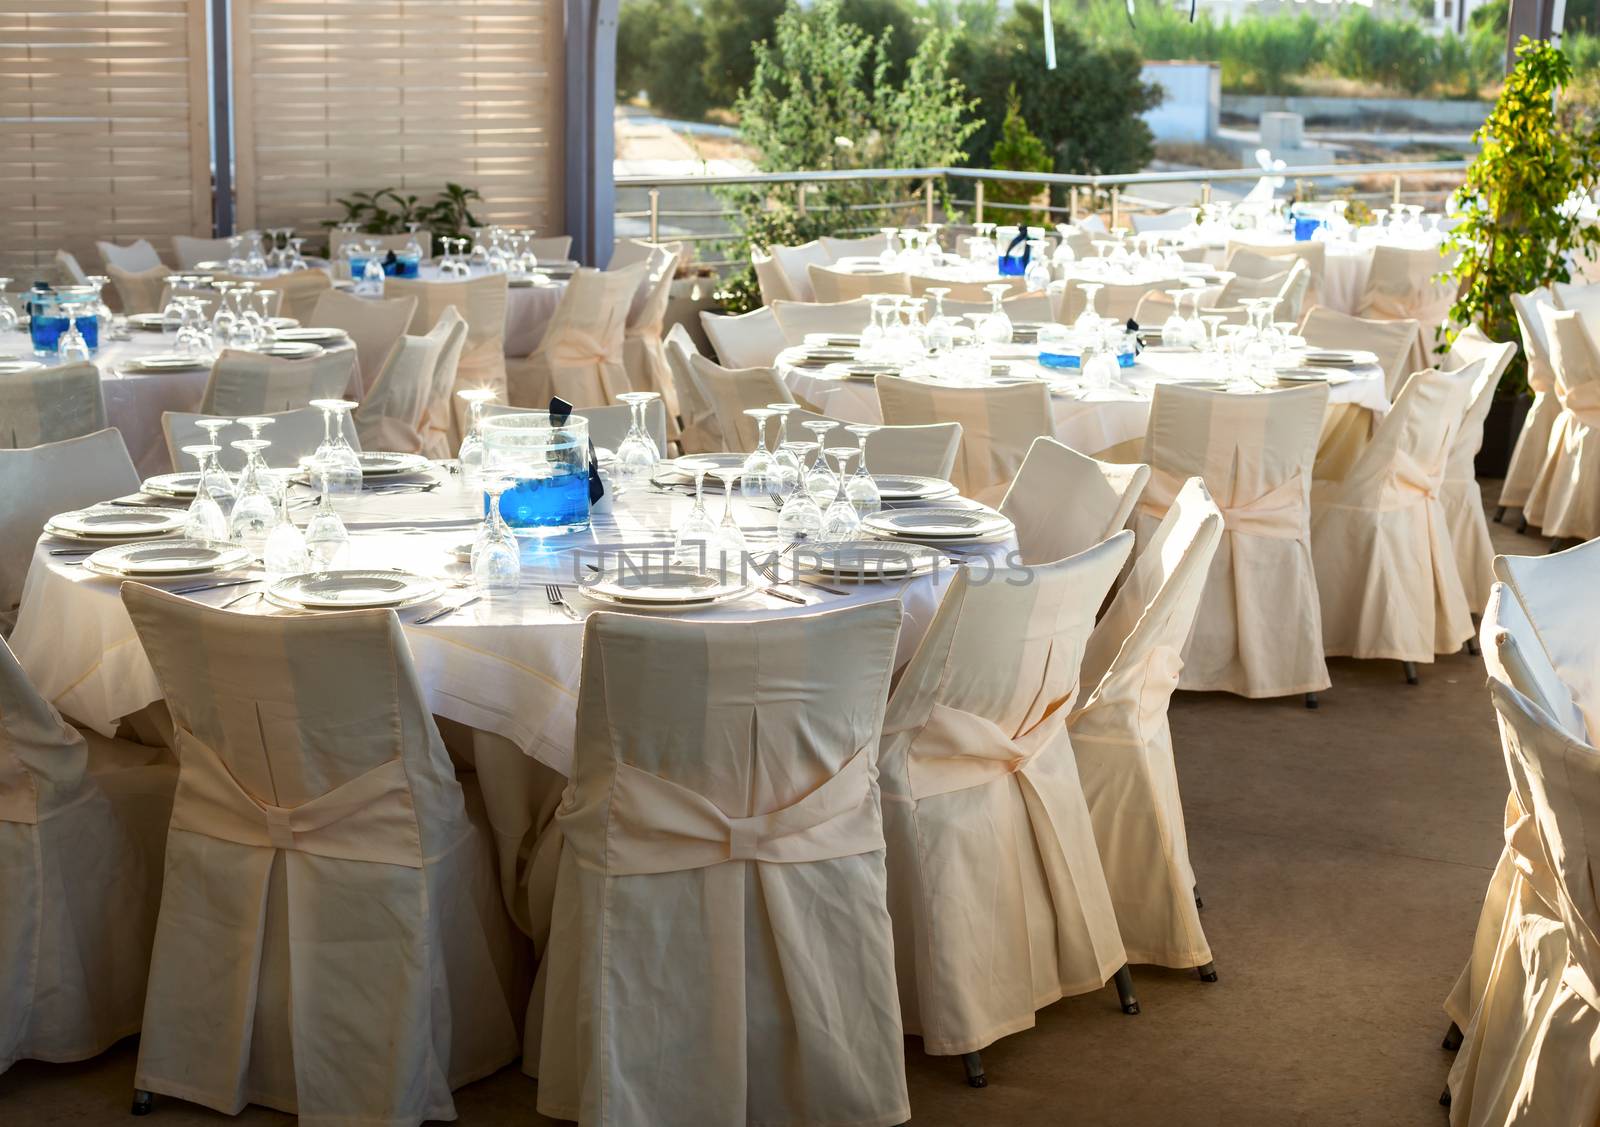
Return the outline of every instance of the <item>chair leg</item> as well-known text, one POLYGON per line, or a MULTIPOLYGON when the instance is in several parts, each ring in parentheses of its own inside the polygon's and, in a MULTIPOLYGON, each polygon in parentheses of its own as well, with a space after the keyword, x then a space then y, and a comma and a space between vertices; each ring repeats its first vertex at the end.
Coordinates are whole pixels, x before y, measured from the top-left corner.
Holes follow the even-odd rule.
POLYGON ((1451 1106, 1451 1094, 1447 1085, 1442 1092, 1438 1101, 1440 1105, 1447 1108, 1451 1106))
POLYGON ((1468 639, 1466 643, 1466 653, 1470 656, 1476 657, 1482 655, 1476 635, 1468 639))
POLYGON ((1497 506, 1493 520, 1497 523, 1501 523, 1507 511, 1506 506, 1503 505, 1497 506))
POLYGON ((1193 889, 1194 900, 1197 910, 1204 910, 1204 905, 1203 900, 1198 890, 1197 884, 1193 889))
POLYGON ((1409 685, 1418 685, 1419 679, 1415 663, 1408 661, 1402 662, 1406 683, 1409 685))
POLYGON ((1200 978, 1203 982, 1212 983, 1218 981, 1218 974, 1216 970, 1214 962, 1208 962, 1198 968, 1198 973, 1200 978))
POLYGON ((142 1116, 150 1114, 153 1110, 153 1094, 148 1091, 135 1089, 130 1111, 133 1116, 142 1116))
POLYGON ((1442 1049, 1453 1052, 1459 1050, 1463 1042, 1463 1034, 1457 1023, 1452 1021, 1442 1041, 1442 1049))
POLYGON ((1140 1013, 1140 1005, 1135 995, 1130 967, 1125 964, 1115 973, 1114 980, 1123 1013, 1130 1015, 1136 1015, 1140 1013))
POLYGON ((1518 534, 1526 534, 1529 526, 1525 515, 1519 515, 1518 525, 1516 530, 1518 534))
POLYGON ((1318 694, 1314 692, 1308 692, 1304 694, 1304 704, 1306 709, 1311 710, 1316 710, 1319 706, 1318 694))
POLYGON ((987 1080, 979 1052, 963 1053, 962 1060, 965 1069, 967 1082, 970 1087, 977 1088, 983 1088, 987 1086, 987 1080))

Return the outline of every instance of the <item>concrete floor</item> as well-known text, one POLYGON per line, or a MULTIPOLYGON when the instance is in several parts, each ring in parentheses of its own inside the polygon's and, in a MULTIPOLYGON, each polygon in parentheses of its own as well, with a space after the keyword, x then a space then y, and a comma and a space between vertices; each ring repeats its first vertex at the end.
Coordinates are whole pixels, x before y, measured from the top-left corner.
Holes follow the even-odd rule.
MULTIPOLYGON (((1331 662, 1333 686, 1313 713, 1294 700, 1250 701, 1212 694, 1178 694, 1171 713, 1192 853, 1205 904, 1203 919, 1221 979, 1205 985, 1193 974, 1134 968, 1143 1014, 1124 1017, 1110 988, 1047 1008, 1035 1029, 1008 1037, 983 1053, 991 1085, 982 1091, 964 1086, 959 1061, 927 1057, 908 1040, 907 1061, 914 1119, 917 1125, 1036 1124, 1267 1127, 1350 1125, 1442 1127, 1447 1118, 1436 1102, 1451 1059, 1438 1045, 1447 1022, 1439 1006, 1465 960, 1487 879, 1500 850, 1505 779, 1480 660, 1456 655, 1422 668, 1422 684, 1408 688, 1396 662, 1331 662)), ((75 1065, 18 1064, 0 1079, 0 1125, 125 1123, 137 1045, 132 1039, 93 1061, 75 1065)), ((456 1093, 459 1122, 468 1126, 549 1124, 532 1110, 536 1086, 513 1067, 456 1093)), ((225 1123, 225 1116, 162 1098, 151 1127, 225 1123)), ((1545 542, 1492 524, 1497 550, 1525 554, 1545 551, 1545 542)), ((287 1125, 290 1117, 251 1107, 236 1122, 287 1125)))

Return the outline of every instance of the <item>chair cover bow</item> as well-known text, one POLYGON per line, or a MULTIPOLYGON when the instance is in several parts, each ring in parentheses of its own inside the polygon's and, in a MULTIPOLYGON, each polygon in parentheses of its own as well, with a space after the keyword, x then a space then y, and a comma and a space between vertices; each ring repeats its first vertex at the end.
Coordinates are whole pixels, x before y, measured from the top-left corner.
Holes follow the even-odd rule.
MULTIPOLYGON (((1223 519, 1225 532, 1279 539, 1300 540, 1309 539, 1309 507, 1306 500, 1304 474, 1297 470, 1281 483, 1252 499, 1227 505, 1217 500, 1223 519)), ((1152 465, 1149 481, 1140 503, 1140 509, 1158 520, 1165 516, 1188 478, 1152 465)))
MULTIPOLYGON (((984 785, 999 777, 1023 772, 1056 736, 1065 733, 1064 714, 1060 709, 1053 710, 1029 730, 1012 738, 992 720, 935 702, 927 722, 921 728, 911 746, 908 757, 908 771, 913 799, 919 800, 984 785)), ((885 736, 896 733, 886 729, 885 736)))

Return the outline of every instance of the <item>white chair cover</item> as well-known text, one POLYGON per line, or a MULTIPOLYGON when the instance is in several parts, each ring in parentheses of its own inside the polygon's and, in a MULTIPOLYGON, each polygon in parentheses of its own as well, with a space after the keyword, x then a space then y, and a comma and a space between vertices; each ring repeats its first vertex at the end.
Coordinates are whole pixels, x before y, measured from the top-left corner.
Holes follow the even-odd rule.
POLYGON ((1495 577, 1515 594, 1519 607, 1532 626, 1545 660, 1555 670, 1572 701, 1560 709, 1551 709, 1552 715, 1579 735, 1586 734, 1591 741, 1600 733, 1600 663, 1593 644, 1593 624, 1600 612, 1600 588, 1594 581, 1600 570, 1600 542, 1591 541, 1557 553, 1535 556, 1498 556, 1494 562, 1495 577), (1576 708, 1582 719, 1574 722, 1569 709, 1576 708))
POLYGON ((524 387, 512 386, 509 400, 514 406, 545 407, 553 394, 576 406, 601 406, 615 402, 616 394, 631 390, 623 358, 625 326, 633 298, 649 267, 643 262, 614 272, 581 268, 572 276, 530 364, 530 378, 524 387))
POLYGON ((347 397, 357 361, 357 351, 346 348, 328 351, 306 360, 290 360, 242 350, 225 350, 215 359, 200 405, 200 413, 229 418, 293 410, 307 406, 314 399, 347 397))
POLYGON ((757 436, 755 420, 743 413, 747 409, 762 408, 771 403, 796 401, 774 369, 768 368, 727 369, 696 353, 689 357, 691 369, 711 404, 722 439, 734 451, 748 452, 755 449, 757 436))
POLYGON ((787 347, 802 344, 806 335, 814 333, 855 334, 863 331, 871 320, 871 305, 864 297, 836 303, 800 303, 778 302, 771 308, 787 347))
POLYGON ((358 297, 329 288, 318 295, 310 320, 315 327, 331 327, 343 330, 355 344, 357 363, 363 391, 374 383, 411 323, 418 304, 414 296, 391 299, 358 297))
POLYGON ((1128 961, 1177 968, 1202 967, 1213 960, 1195 905, 1195 875, 1191 865, 1168 718, 1169 699, 1178 686, 1183 650, 1190 634, 1225 520, 1198 478, 1188 480, 1133 563, 1131 571, 1089 639, 1083 663, 1080 701, 1068 722, 1078 768, 1128 961))
POLYGON ((821 303, 841 303, 880 293, 907 294, 911 293, 908 276, 904 273, 856 272, 811 263, 808 270, 815 301, 821 303))
MULTIPOLYGON (((321 409, 308 407, 262 415, 275 421, 262 431, 262 438, 272 444, 262 452, 262 458, 270 468, 298 468, 301 459, 314 453, 324 440, 326 432, 325 420, 321 409)), ((182 453, 184 446, 208 444, 210 439, 198 425, 199 420, 215 417, 207 414, 163 412, 162 427, 172 466, 180 470, 192 470, 196 467, 192 457, 182 453)), ((217 455, 220 464, 232 474, 243 469, 244 455, 229 445, 228 431, 223 433, 223 448, 217 455)), ((350 414, 343 414, 340 425, 347 442, 357 451, 364 448, 350 414)), ((242 428, 231 433, 240 437, 248 432, 242 428)))
POLYGON ((1476 361, 1455 373, 1428 369, 1414 374, 1346 477, 1341 482, 1319 482, 1313 493, 1312 544, 1322 616, 1324 649, 1328 655, 1430 662, 1436 653, 1453 653, 1474 633, 1439 494, 1449 456, 1482 364, 1476 361))
POLYGON ((445 343, 437 358, 422 420, 423 452, 430 458, 452 458, 457 453, 464 432, 461 428, 466 409, 458 416, 457 409, 465 406, 455 396, 458 380, 459 362, 467 342, 467 324, 453 305, 443 311, 431 332, 445 331, 445 343))
POLYGON ((300 270, 259 281, 258 289, 280 293, 278 313, 311 326, 319 297, 333 286, 331 279, 326 271, 319 269, 300 270))
POLYGON ((139 239, 126 246, 107 241, 96 241, 104 265, 108 268, 114 267, 128 273, 141 273, 163 265, 157 252, 151 243, 143 239, 139 239))
POLYGON ((1550 348, 1550 360, 1556 376, 1555 396, 1561 405, 1548 440, 1544 459, 1523 507, 1525 519, 1548 537, 1590 539, 1600 535, 1600 429, 1600 349, 1578 312, 1542 307, 1540 311, 1550 348))
POLYGON ((772 367, 778 355, 788 343, 771 307, 763 307, 745 314, 732 316, 701 311, 700 316, 701 324, 720 364, 729 368, 772 367))
POLYGON ((0 449, 15 449, 57 442, 92 433, 107 426, 106 410, 102 395, 100 372, 91 361, 80 362, 7 374, 0 381, 0 449))
POLYGON ((799 300, 791 289, 787 278, 781 268, 774 259, 757 248, 752 247, 751 258, 763 306, 769 306, 775 302, 782 300, 788 301, 799 300))
MULTIPOLYGON (((614 451, 625 438, 631 426, 631 407, 625 403, 607 406, 574 409, 573 413, 588 420, 590 441, 597 447, 605 447, 614 451)), ((646 404, 644 412, 646 431, 654 442, 659 455, 665 456, 667 448, 667 422, 664 405, 659 399, 646 404)), ((486 419, 511 414, 538 413, 546 409, 513 407, 490 403, 483 406, 482 417, 486 419)))
POLYGON ((1419 323, 1414 320, 1375 321, 1351 316, 1320 306, 1313 306, 1301 321, 1299 332, 1311 347, 1334 349, 1364 349, 1375 353, 1385 374, 1386 390, 1390 400, 1395 399, 1410 374, 1427 366, 1427 353, 1419 323))
POLYGON ((1080 660, 1099 605, 1132 549, 1133 536, 1124 532, 1080 555, 1027 570, 1025 583, 1002 572, 975 584, 966 568, 958 571, 888 703, 879 765, 901 1006, 907 1032, 920 1034, 930 1055, 965 1054, 1035 1024, 1035 1011, 1063 997, 1099 989, 1126 961, 1065 722, 1077 695, 1080 660))
POLYGON ((703 453, 725 449, 714 407, 695 373, 691 358, 700 354, 691 335, 682 323, 675 323, 667 333, 664 343, 664 351, 675 390, 681 422, 678 440, 680 448, 684 453, 703 453))
POLYGON ((1371 266, 1356 311, 1362 318, 1388 320, 1416 320, 1421 327, 1426 345, 1433 345, 1435 331, 1446 322, 1458 288, 1456 280, 1436 277, 1451 266, 1453 256, 1447 257, 1436 247, 1410 248, 1381 244, 1374 246, 1371 266))
POLYGON ((969 388, 939 386, 894 375, 880 375, 875 382, 883 419, 889 425, 927 425, 944 422, 958 422, 962 429, 960 453, 950 478, 963 495, 986 504, 996 504, 1003 498, 1034 439, 1054 432, 1048 391, 1043 384, 969 388))
POLYGON ((1180 231, 1193 224, 1199 209, 1192 207, 1176 207, 1163 212, 1145 212, 1133 213, 1130 218, 1133 231, 1137 234, 1153 232, 1180 231))
MULTIPOLYGON (((900 621, 898 600, 889 599, 833 613, 746 622, 713 623, 600 613, 587 621, 572 777, 556 819, 564 838, 549 947, 539 975, 546 991, 537 1054, 530 1043, 524 1066, 538 1065, 538 1111, 587 1123, 674 1123, 729 1127, 758 1123, 894 1124, 909 1119, 878 793, 877 751, 900 621)), ((540 1029, 537 1013, 529 1021, 530 1042, 540 1029)))
POLYGON ((64 250, 57 250, 54 255, 55 265, 60 275, 60 279, 70 284, 82 285, 87 284, 87 275, 74 255, 64 250))
POLYGON ((1150 477, 1147 465, 1102 462, 1079 453, 1050 437, 1036 437, 998 509, 1015 523, 1021 561, 1028 565, 1053 562, 1080 553, 1124 528, 1150 477))
POLYGON ((1236 269, 1234 265, 1235 254, 1247 251, 1253 256, 1278 259, 1295 258, 1304 261, 1311 271, 1311 280, 1307 300, 1314 303, 1320 299, 1327 255, 1326 244, 1313 241, 1296 242, 1292 244, 1280 244, 1258 245, 1230 240, 1227 245, 1223 268, 1237 273, 1249 268, 1246 264, 1249 260, 1241 260, 1241 269, 1236 269))
POLYGON ((1279 302, 1272 315, 1274 320, 1298 322, 1301 318, 1311 279, 1310 269, 1303 260, 1296 259, 1287 270, 1261 278, 1253 278, 1237 275, 1225 283, 1213 304, 1223 308, 1240 307, 1245 299, 1273 297, 1279 302))
MULTIPOLYGON (((1125 321, 1133 317, 1143 297, 1150 292, 1186 288, 1182 279, 1172 278, 1142 283, 1121 284, 1104 283, 1095 295, 1096 312, 1102 317, 1125 321)), ((1064 284, 1053 283, 1050 290, 1056 321, 1065 324, 1071 324, 1085 308, 1086 299, 1081 280, 1070 280, 1064 284)))
POLYGON ((1550 288, 1555 305, 1562 310, 1578 312, 1592 336, 1600 337, 1600 284, 1589 282, 1562 283, 1557 281, 1550 288))
POLYGON ((1442 369, 1455 372, 1476 361, 1482 361, 1461 426, 1451 447, 1440 494, 1458 570, 1471 609, 1477 614, 1485 606, 1493 580, 1492 561, 1494 556, 1480 488, 1476 478, 1475 458, 1482 445, 1485 422, 1501 379, 1517 350, 1514 342, 1498 343, 1489 339, 1474 325, 1460 332, 1441 361, 1442 369))
POLYGON ((23 1058, 60 1062, 91 1058, 138 1029, 144 1005, 146 974, 161 888, 163 846, 177 773, 165 750, 108 739, 72 728, 34 688, 6 643, 0 639, 0 903, 0 1074, 23 1058))
POLYGON ((203 238, 180 235, 176 235, 171 239, 178 268, 182 270, 195 270, 201 262, 214 261, 225 261, 231 257, 232 240, 228 237, 220 238, 203 238))
POLYGON ((458 388, 491 387, 505 400, 508 378, 504 352, 508 295, 506 275, 493 274, 476 278, 453 281, 427 281, 412 279, 393 279, 385 283, 385 294, 392 299, 416 298, 416 308, 407 331, 414 335, 429 332, 447 309, 453 308, 466 324, 466 338, 456 362, 456 384, 458 388))
POLYGON ((1212 559, 1192 634, 1182 652, 1181 689, 1224 691, 1252 698, 1285 696, 1324 690, 1330 684, 1323 655, 1323 625, 1317 610, 1317 582, 1312 563, 1309 498, 1314 458, 1328 393, 1322 385, 1254 395, 1240 395, 1169 385, 1155 387, 1144 455, 1152 473, 1134 520, 1141 544, 1148 541, 1189 477, 1201 477, 1224 518, 1224 533, 1212 559))
POLYGON ((665 402, 671 437, 677 439, 677 420, 680 410, 675 387, 665 355, 663 337, 665 316, 678 265, 683 261, 683 243, 668 244, 646 261, 652 272, 646 276, 644 297, 632 310, 625 324, 623 358, 629 381, 635 391, 657 391, 665 402))
POLYGON ((516 943, 497 886, 491 835, 481 821, 481 799, 464 792, 431 719, 396 616, 390 610, 297 618, 232 614, 137 584, 124 584, 122 597, 173 714, 179 769, 135 1084, 234 1115, 249 1101, 299 1115, 303 1123, 406 1125, 455 1117, 450 1090, 495 1071, 517 1055, 516 943))
MULTIPOLYGON (((953 422, 918 426, 881 426, 868 436, 866 453, 869 470, 874 473, 919 475, 949 480, 959 451, 961 432, 961 424, 953 422)), ((846 421, 803 409, 789 412, 790 440, 800 440, 806 435, 800 424, 806 421, 831 421, 842 427, 849 425, 846 421)))
MULTIPOLYGON (((1286 269, 1283 257, 1264 254, 1245 246, 1233 245, 1226 256, 1224 270, 1238 278, 1258 280, 1274 277, 1283 273, 1286 269)), ((1305 261, 1296 256, 1292 261, 1305 261)))
POLYGON ((18 449, 0 449, 0 633, 8 632, 18 607, 36 542, 46 521, 55 515, 137 491, 140 481, 119 431, 109 428, 75 438, 18 449))
POLYGON ((171 275, 171 270, 158 262, 155 266, 138 271, 130 271, 113 264, 106 266, 106 272, 112 283, 123 314, 128 315, 160 311, 167 276, 171 275))
POLYGON ((1553 295, 1547 288, 1525 294, 1513 294, 1511 298, 1527 363, 1526 376, 1535 395, 1511 455, 1498 503, 1503 507, 1520 507, 1525 503, 1544 461, 1552 428, 1560 410, 1560 403, 1554 394, 1555 374, 1550 361, 1550 350, 1539 309, 1540 305, 1554 305, 1553 295))
POLYGON ((642 262, 648 262, 662 254, 683 255, 685 245, 681 242, 652 242, 647 239, 629 238, 616 238, 614 242, 612 257, 605 268, 615 270, 642 262))
POLYGON ((435 399, 439 361, 461 321, 446 318, 455 311, 452 305, 425 336, 402 335, 400 345, 354 411, 354 423, 364 449, 380 451, 418 453, 425 451, 427 419, 442 417, 448 410, 448 392, 435 399))
POLYGON ((567 235, 532 238, 527 245, 539 263, 570 263, 572 237, 567 235))
POLYGON ((814 240, 798 247, 769 246, 769 252, 786 280, 788 289, 796 300, 804 302, 816 301, 816 297, 813 291, 808 269, 812 265, 826 265, 834 261, 834 256, 819 242, 814 240))
POLYGON ((828 255, 831 262, 847 257, 877 257, 886 249, 887 243, 885 238, 881 233, 861 237, 851 238, 824 236, 820 240, 821 245, 828 255))

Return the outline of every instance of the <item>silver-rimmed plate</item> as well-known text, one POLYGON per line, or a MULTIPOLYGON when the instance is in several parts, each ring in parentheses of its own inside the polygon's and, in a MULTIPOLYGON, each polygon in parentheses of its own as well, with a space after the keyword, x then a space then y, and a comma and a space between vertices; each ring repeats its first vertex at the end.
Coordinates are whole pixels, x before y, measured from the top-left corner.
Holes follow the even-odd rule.
POLYGON ((187 523, 188 513, 183 509, 141 509, 129 507, 107 507, 71 511, 55 515, 45 525, 46 531, 82 539, 103 539, 110 540, 167 535, 181 529, 187 523))
POLYGON ((643 561, 638 568, 628 567, 607 573, 595 581, 578 588, 586 595, 625 605, 658 607, 702 605, 741 597, 755 588, 747 578, 715 572, 703 572, 664 567, 659 561, 643 561))
POLYGON ((130 326, 136 330, 148 332, 162 332, 165 327, 164 318, 162 312, 145 312, 129 315, 127 319, 130 326))
POLYGON ((364 451, 357 454, 364 477, 382 477, 421 472, 429 469, 430 463, 425 456, 413 453, 364 451))
POLYGON ((124 364, 125 370, 151 373, 202 370, 211 368, 212 358, 208 356, 185 355, 174 353, 162 353, 132 359, 124 364))
POLYGON ((281 342, 295 342, 319 344, 342 341, 349 338, 344 330, 331 327, 298 326, 277 330, 276 339, 281 342))
POLYGON ((708 467, 706 485, 710 488, 717 485, 717 479, 710 475, 714 470, 741 468, 749 455, 733 452, 712 452, 703 454, 687 455, 658 463, 652 480, 659 484, 679 484, 694 481, 696 472, 695 463, 701 463, 708 467))
POLYGON ((178 498, 191 498, 196 494, 200 475, 198 471, 184 471, 180 472, 158 475, 145 479, 141 486, 143 492, 154 495, 178 498))
POLYGON ((1307 349, 1303 358, 1306 364, 1325 367, 1351 367, 1378 364, 1378 358, 1375 353, 1365 350, 1341 349, 1307 349))
POLYGON ((854 381, 865 382, 874 382, 877 376, 884 374, 898 374, 901 370, 900 366, 884 363, 855 363, 844 367, 843 378, 854 381))
POLYGON ((352 569, 309 573, 287 577, 271 585, 267 592, 268 599, 281 605, 314 610, 337 610, 404 607, 435 598, 442 586, 441 580, 395 570, 356 570, 352 569))
POLYGON ((804 355, 806 359, 813 362, 828 363, 844 363, 854 361, 856 356, 855 350, 846 348, 826 347, 806 348, 804 355))
POLYGON ((804 345, 809 349, 857 349, 861 343, 861 334, 843 333, 839 334, 821 333, 808 333, 804 339, 804 345))
POLYGON ((288 341, 276 341, 260 350, 263 354, 284 359, 308 359, 320 355, 324 350, 320 345, 290 340, 288 341))
MULTIPOLYGON (((803 574, 819 574, 867 581, 905 579, 926 574, 937 569, 943 559, 938 553, 914 544, 893 544, 880 540, 855 540, 837 544, 799 547, 792 553, 793 567, 803 574)), ((780 568, 780 578, 789 568, 780 568)))
POLYGON ((882 511, 863 518, 862 527, 875 535, 914 539, 932 537, 943 539, 961 539, 987 536, 1011 531, 1012 524, 1009 519, 996 512, 948 508, 931 507, 882 511))
POLYGON ((300 327, 300 323, 296 318, 280 316, 267 319, 269 324, 275 332, 280 332, 300 327))
POLYGON ((234 569, 249 564, 253 558, 248 550, 239 546, 184 539, 123 543, 102 549, 87 558, 83 565, 92 572, 109 576, 138 577, 182 576, 213 573, 234 569))
POLYGON ((1320 370, 1313 368, 1287 368, 1276 371, 1276 379, 1281 383, 1327 383, 1330 379, 1330 373, 1325 370, 1320 370))
POLYGON ((873 479, 878 488, 880 498, 885 501, 934 500, 957 495, 957 487, 947 480, 928 476, 896 474, 874 474, 873 479))

